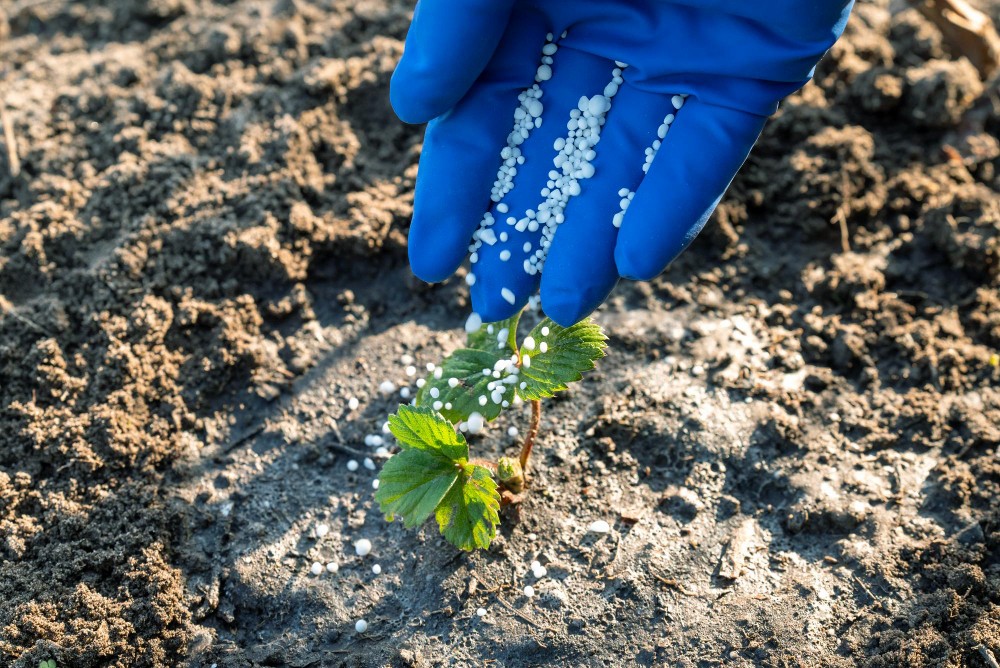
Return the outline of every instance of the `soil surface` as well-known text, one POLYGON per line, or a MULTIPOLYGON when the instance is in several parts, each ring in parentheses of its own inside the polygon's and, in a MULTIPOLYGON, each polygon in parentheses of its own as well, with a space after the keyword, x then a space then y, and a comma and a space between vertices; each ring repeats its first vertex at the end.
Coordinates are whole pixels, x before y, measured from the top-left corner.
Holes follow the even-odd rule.
MULTIPOLYGON (((995 667, 1000 654, 1000 149, 1000 98, 918 13, 881 1, 863 3, 809 85, 784 103, 703 235, 667 272, 649 284, 622 284, 596 317, 610 335, 610 355, 576 389, 546 405, 530 494, 489 551, 470 555, 452 550, 431 526, 416 532, 385 522, 371 498, 375 471, 345 465, 375 453, 364 444, 398 402, 376 390, 381 380, 405 384, 404 354, 423 366, 460 344, 469 299, 462 280, 426 287, 408 274, 404 247, 422 131, 397 123, 387 104, 388 79, 401 51, 411 5, 391 0, 15 0, 0 4, 0 99, 9 131, 0 151, 0 665, 30 668, 49 658, 66 667, 143 666, 891 666, 995 667), (371 556, 358 558, 352 543, 363 536, 375 544, 371 556), (311 575, 312 563, 338 562, 339 572, 311 575), (586 532, 596 518, 612 524, 607 535, 586 532), (537 582, 528 565, 537 558, 549 571, 537 582)), ((506 427, 528 423, 516 412, 472 443, 482 455, 517 452, 506 427)))

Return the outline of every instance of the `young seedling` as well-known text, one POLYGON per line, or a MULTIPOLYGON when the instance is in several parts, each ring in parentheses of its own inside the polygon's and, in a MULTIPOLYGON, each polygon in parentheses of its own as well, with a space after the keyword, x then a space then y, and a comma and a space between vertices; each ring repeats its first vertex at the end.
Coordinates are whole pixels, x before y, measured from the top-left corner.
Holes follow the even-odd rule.
POLYGON ((600 327, 589 319, 566 329, 545 318, 517 344, 518 314, 507 320, 484 325, 470 319, 466 348, 457 350, 429 375, 411 405, 403 405, 388 418, 389 428, 402 449, 383 466, 375 498, 390 521, 399 516, 407 528, 417 527, 434 515, 444 537, 461 550, 486 549, 496 535, 501 501, 516 502, 526 486, 526 476, 541 417, 541 400, 565 389, 604 356, 607 339, 600 327), (496 462, 472 458, 463 432, 478 433, 486 422, 495 420, 503 411, 523 401, 531 403, 531 417, 518 458, 502 457, 496 462))

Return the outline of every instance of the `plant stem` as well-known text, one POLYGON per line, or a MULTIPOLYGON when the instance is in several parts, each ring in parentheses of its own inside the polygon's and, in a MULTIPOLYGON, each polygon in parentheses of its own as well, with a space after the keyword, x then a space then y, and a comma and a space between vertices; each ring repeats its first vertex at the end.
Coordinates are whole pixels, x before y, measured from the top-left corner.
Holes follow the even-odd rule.
POLYGON ((532 411, 530 423, 523 443, 519 458, 523 473, 526 474, 528 470, 528 462, 539 427, 541 414, 541 403, 539 399, 531 400, 532 411))

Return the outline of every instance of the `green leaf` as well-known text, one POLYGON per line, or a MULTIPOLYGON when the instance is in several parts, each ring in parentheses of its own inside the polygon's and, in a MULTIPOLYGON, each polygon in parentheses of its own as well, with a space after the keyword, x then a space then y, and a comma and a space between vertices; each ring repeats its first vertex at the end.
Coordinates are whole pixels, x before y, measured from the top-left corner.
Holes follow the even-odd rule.
POLYGON ((597 360, 604 357, 607 339, 600 327, 589 318, 568 328, 563 328, 547 318, 533 328, 522 344, 521 351, 522 364, 519 372, 518 393, 525 401, 554 396, 555 392, 567 389, 567 384, 581 379, 583 372, 593 369, 597 360))
MULTIPOLYGON (((495 403, 489 385, 510 375, 505 369, 500 371, 499 377, 492 375, 498 362, 509 359, 516 352, 516 335, 520 312, 508 319, 494 323, 485 323, 476 331, 469 333, 467 340, 467 348, 457 350, 442 362, 440 378, 432 374, 427 377, 425 386, 419 390, 416 396, 416 405, 432 407, 454 423, 465 421, 476 411, 487 420, 494 420, 503 410, 502 403, 495 403), (484 374, 483 369, 488 369, 490 374, 484 374)), ((506 400, 512 401, 514 393, 504 384, 506 400)))
POLYGON ((454 461, 463 460, 468 457, 468 446, 463 436, 455 431, 450 423, 441 419, 431 408, 400 405, 396 414, 390 415, 388 420, 390 431, 402 447, 430 451, 441 451, 445 456, 454 461))
POLYGON ((421 524, 436 511, 439 505, 457 481, 461 472, 454 461, 442 454, 413 449, 397 453, 385 463, 379 475, 380 486, 374 497, 389 520, 400 516, 407 528, 413 528, 421 524))
POLYGON ((478 547, 486 550, 496 534, 496 528, 499 523, 499 495, 497 491, 497 485, 488 469, 470 464, 463 470, 459 483, 452 487, 437 509, 436 516, 440 530, 447 540, 460 549, 465 550, 472 550, 478 547))
MULTIPOLYGON (((416 405, 432 407, 454 423, 467 420, 472 413, 478 412, 487 420, 494 420, 504 408, 492 400, 490 385, 501 381, 511 374, 502 368, 496 378, 493 373, 497 363, 508 359, 513 353, 507 349, 496 351, 501 354, 482 350, 460 349, 445 359, 441 366, 441 378, 428 377, 426 385, 417 393, 416 405), (435 389, 438 395, 434 397, 435 389)), ((510 402, 515 394, 509 389, 510 385, 504 384, 504 398, 510 402)))
POLYGON ((471 349, 486 350, 492 352, 501 347, 501 341, 498 340, 498 335, 504 330, 508 330, 505 343, 506 352, 504 356, 508 356, 516 350, 516 341, 517 327, 521 313, 519 312, 507 319, 493 323, 483 323, 478 330, 467 334, 467 347, 471 349))
POLYGON ((465 440, 444 417, 429 409, 401 406, 396 414, 389 417, 390 428, 403 450, 388 460, 379 474, 380 485, 374 497, 390 521, 398 515, 408 529, 418 526, 434 514, 444 537, 461 549, 487 548, 494 536, 499 519, 499 497, 496 484, 489 469, 468 463, 468 446, 465 440))

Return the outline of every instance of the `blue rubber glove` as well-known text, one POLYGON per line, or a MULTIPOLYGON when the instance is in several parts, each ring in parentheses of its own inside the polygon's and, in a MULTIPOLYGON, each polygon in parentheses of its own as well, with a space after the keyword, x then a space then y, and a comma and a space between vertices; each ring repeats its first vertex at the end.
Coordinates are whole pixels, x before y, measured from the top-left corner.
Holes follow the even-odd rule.
POLYGON ((699 233, 781 99, 808 82, 819 59, 842 33, 854 0, 419 0, 391 89, 392 106, 403 122, 428 124, 419 169, 408 253, 414 274, 428 282, 444 281, 469 255, 473 308, 487 322, 511 316, 539 287, 543 311, 565 327, 588 315, 607 298, 620 277, 647 281, 661 272, 699 233))

